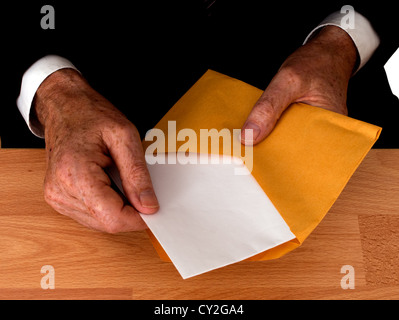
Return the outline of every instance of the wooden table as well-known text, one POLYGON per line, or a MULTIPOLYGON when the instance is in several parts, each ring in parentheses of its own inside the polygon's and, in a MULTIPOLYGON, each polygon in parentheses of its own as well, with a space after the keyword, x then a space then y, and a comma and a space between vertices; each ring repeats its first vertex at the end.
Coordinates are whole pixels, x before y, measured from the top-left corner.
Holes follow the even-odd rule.
POLYGON ((277 260, 261 262, 242 262, 186 280, 182 280, 172 263, 161 262, 145 232, 114 235, 104 234, 89 230, 70 219, 57 213, 44 202, 42 189, 45 166, 45 150, 12 150, 2 149, 0 156, 0 299, 399 299, 399 150, 372 150, 358 169, 333 207, 322 222, 300 248, 277 260), (55 290, 45 290, 41 288, 42 273, 41 268, 46 265, 53 265, 55 273, 55 290), (345 265, 351 265, 355 272, 355 288, 344 290, 341 286, 341 268, 345 265))

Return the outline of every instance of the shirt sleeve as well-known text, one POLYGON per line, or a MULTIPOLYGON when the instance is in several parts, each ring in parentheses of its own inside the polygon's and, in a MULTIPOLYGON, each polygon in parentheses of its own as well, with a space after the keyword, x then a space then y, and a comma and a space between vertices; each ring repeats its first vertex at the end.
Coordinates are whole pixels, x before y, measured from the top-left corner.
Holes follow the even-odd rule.
POLYGON ((369 20, 359 13, 354 11, 352 16, 353 20, 351 24, 347 22, 347 12, 343 13, 340 11, 333 13, 323 20, 308 36, 303 43, 305 44, 322 28, 326 26, 336 26, 346 31, 353 41, 357 49, 359 57, 359 65, 356 72, 362 68, 366 64, 380 44, 380 40, 378 35, 375 31, 369 20))
POLYGON ((43 129, 36 119, 34 119, 31 110, 32 104, 37 90, 45 79, 53 73, 59 70, 69 68, 77 70, 75 66, 68 60, 62 57, 54 55, 48 55, 35 62, 23 75, 20 94, 17 100, 17 106, 29 128, 33 134, 41 138, 45 137, 43 129))

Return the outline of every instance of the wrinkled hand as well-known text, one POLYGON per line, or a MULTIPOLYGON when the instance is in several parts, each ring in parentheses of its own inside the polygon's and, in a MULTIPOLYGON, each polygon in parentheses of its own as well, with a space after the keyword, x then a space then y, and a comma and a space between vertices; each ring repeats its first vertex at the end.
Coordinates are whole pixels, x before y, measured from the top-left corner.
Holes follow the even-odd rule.
POLYGON ((323 28, 316 37, 293 53, 284 63, 252 110, 243 127, 241 139, 243 144, 251 145, 259 143, 271 133, 283 112, 293 103, 300 102, 319 107, 342 114, 347 115, 347 108, 346 104, 348 83, 353 72, 357 57, 357 51, 353 42, 346 32, 337 27, 331 26, 323 28), (252 129, 253 139, 245 139, 245 129, 252 129))
POLYGON ((145 229, 146 225, 138 213, 151 214, 158 210, 159 205, 154 193, 138 131, 132 123, 108 101, 89 86, 79 73, 71 69, 65 69, 56 72, 45 80, 37 92, 35 100, 35 109, 39 122, 44 126, 46 143, 47 165, 44 187, 45 199, 53 208, 62 214, 70 217, 90 228, 109 233, 127 232, 145 229), (114 161, 120 173, 125 195, 133 206, 126 204, 120 195, 111 188, 111 182, 104 169, 112 164, 114 161))

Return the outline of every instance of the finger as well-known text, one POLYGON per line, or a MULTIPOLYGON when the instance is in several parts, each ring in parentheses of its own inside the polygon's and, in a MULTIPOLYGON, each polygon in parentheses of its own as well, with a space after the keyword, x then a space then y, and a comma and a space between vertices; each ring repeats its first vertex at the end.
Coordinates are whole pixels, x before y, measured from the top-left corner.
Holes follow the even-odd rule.
POLYGON ((82 225, 90 229, 98 231, 105 232, 106 231, 103 225, 93 217, 85 212, 80 210, 77 210, 76 207, 72 206, 66 206, 65 203, 53 203, 52 202, 51 207, 59 213, 72 219, 82 225))
POLYGON ((268 136, 274 128, 277 122, 284 111, 293 102, 300 96, 301 88, 301 84, 295 75, 289 74, 289 71, 281 70, 273 79, 261 97, 254 106, 247 119, 242 129, 241 142, 246 145, 254 145, 260 142, 268 136))
MULTIPOLYGON (((126 204, 119 194, 111 188, 111 182, 106 174, 100 166, 93 164, 91 168, 81 175, 81 179, 77 183, 77 189, 80 190, 80 197, 86 208, 86 213, 97 221, 96 228, 109 233, 113 233, 137 231, 146 229, 146 225, 136 210, 132 207, 126 204)), ((84 220, 86 218, 80 217, 84 220)))
POLYGON ((158 211, 159 205, 158 201, 156 197, 148 170, 140 137, 135 127, 132 125, 126 127, 121 131, 116 134, 111 134, 105 135, 105 142, 109 149, 111 155, 119 171, 125 195, 131 204, 141 213, 148 214, 152 214, 158 211))
POLYGON ((103 225, 91 215, 88 212, 86 205, 78 197, 71 194, 78 194, 79 193, 75 190, 71 193, 67 191, 60 185, 56 183, 52 183, 47 181, 45 184, 45 198, 47 203, 55 210, 59 213, 70 218, 87 227, 91 229, 101 231, 106 231, 103 225))

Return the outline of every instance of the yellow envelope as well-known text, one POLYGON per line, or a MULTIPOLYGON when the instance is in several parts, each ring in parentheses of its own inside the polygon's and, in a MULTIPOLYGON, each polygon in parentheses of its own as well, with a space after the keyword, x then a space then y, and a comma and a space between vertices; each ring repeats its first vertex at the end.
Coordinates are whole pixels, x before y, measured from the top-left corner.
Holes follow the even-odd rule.
MULTIPOLYGON (((319 108, 303 104, 293 104, 284 113, 273 132, 261 143, 253 148, 253 175, 273 203, 297 238, 248 259, 254 261, 276 259, 300 246, 322 220, 338 197, 354 172, 380 135, 381 128, 370 124, 319 108)), ((232 131, 241 128, 254 105, 262 94, 261 90, 225 75, 209 70, 199 80, 170 110, 156 126, 168 135, 168 121, 176 121, 176 132, 188 128, 194 130, 199 138, 201 129, 215 129, 219 131, 226 128, 232 131)), ((165 261, 171 261, 153 235, 149 232, 151 240, 161 259, 165 261)), ((189 141, 177 141, 174 151, 169 145, 168 152, 178 151, 181 146, 189 141)), ((190 152, 200 152, 200 143, 194 143, 190 148, 190 152)), ((146 148, 153 143, 144 141, 142 145, 146 148)), ((158 148, 157 152, 167 152, 158 148)), ((223 154, 221 146, 218 153, 223 154)))

